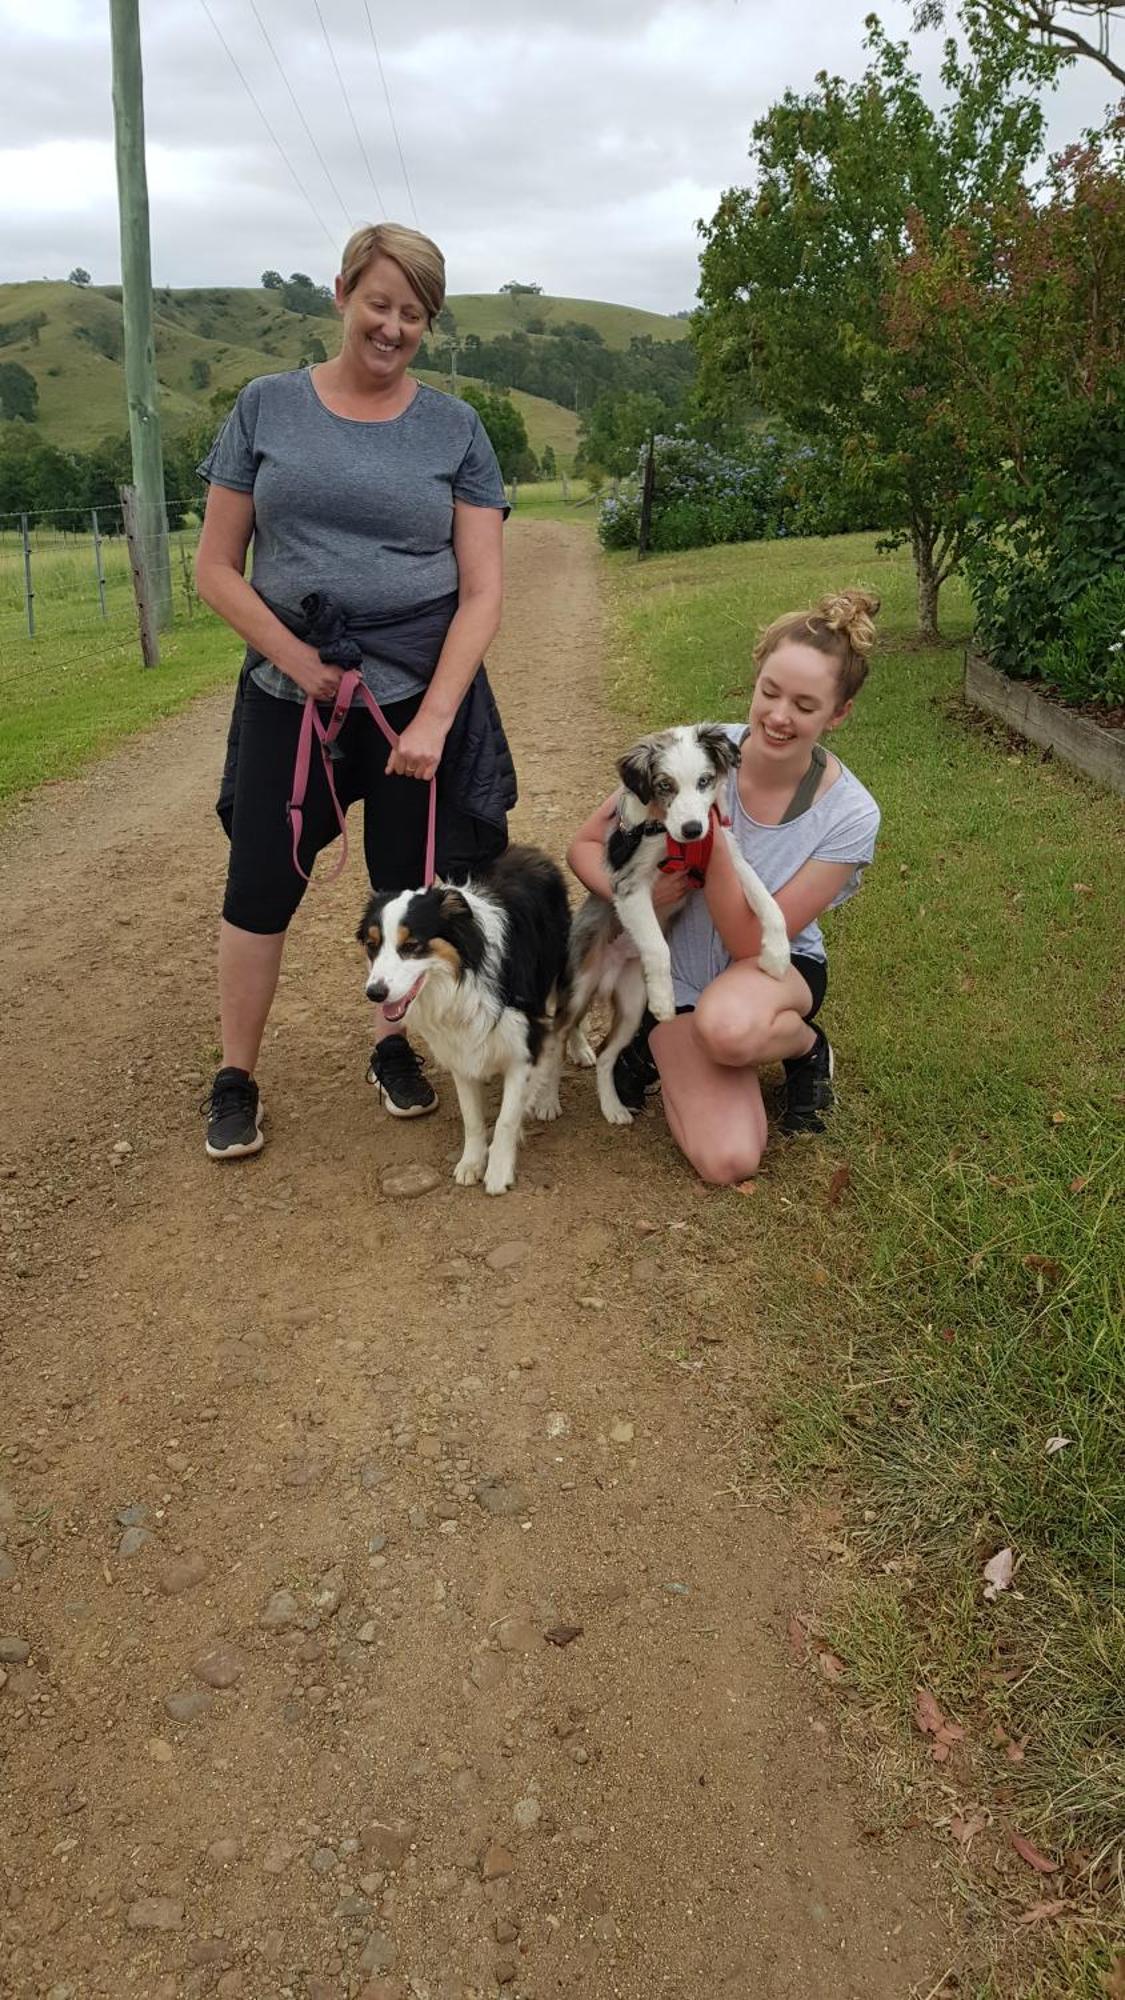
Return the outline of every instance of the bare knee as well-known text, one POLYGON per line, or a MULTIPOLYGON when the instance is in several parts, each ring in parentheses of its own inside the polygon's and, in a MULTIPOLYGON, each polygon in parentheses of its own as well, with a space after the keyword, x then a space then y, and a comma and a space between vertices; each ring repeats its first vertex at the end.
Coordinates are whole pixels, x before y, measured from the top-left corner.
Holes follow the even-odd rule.
POLYGON ((757 1171, 761 1157, 761 1149, 750 1141, 743 1140, 735 1142, 721 1142, 711 1145, 701 1144, 688 1152, 687 1157, 701 1179, 709 1185, 722 1186, 735 1185, 753 1176, 757 1171))
POLYGON ((753 1063, 762 1039, 758 1024, 752 1015, 748 1015, 745 1005, 740 1006, 729 997, 721 994, 703 993, 694 1014, 694 1026, 700 1045, 713 1062, 726 1067, 742 1067, 753 1063))

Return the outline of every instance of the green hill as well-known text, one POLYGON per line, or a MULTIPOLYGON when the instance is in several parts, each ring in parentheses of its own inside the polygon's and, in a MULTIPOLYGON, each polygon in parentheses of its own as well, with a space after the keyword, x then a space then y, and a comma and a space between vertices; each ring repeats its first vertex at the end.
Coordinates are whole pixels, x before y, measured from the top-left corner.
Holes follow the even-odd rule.
MULTIPOLYGON (((35 377, 39 393, 38 434, 52 443, 86 449, 127 429, 120 290, 44 282, 0 285, 0 360, 22 364, 35 377)), ((338 328, 334 316, 310 317, 285 309, 276 292, 254 288, 172 289, 155 293, 157 362, 163 420, 170 434, 210 414, 210 399, 219 391, 233 390, 249 377, 298 366, 314 338, 334 353, 338 328)), ((666 340, 684 337, 686 323, 632 308, 582 300, 506 295, 456 295, 447 301, 461 335, 476 333, 484 340, 499 334, 581 322, 596 327, 607 347, 624 350, 636 334, 666 340)), ((538 453, 550 442, 561 459, 573 457, 578 431, 572 410, 516 390, 512 396, 524 415, 532 448, 538 453)), ((427 377, 442 386, 444 377, 427 377)))

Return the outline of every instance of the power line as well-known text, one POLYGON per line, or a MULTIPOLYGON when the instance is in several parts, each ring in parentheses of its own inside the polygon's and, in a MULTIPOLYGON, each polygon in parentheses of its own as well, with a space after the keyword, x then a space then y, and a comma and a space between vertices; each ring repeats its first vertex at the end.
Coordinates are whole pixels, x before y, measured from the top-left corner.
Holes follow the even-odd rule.
POLYGON ((313 0, 314 6, 342 95, 348 112, 359 149, 380 210, 385 216, 386 208, 374 176, 347 90, 333 47, 327 26, 318 0, 313 0))
POLYGON ((372 44, 379 72, 394 140, 415 226, 420 225, 410 180, 393 110, 389 88, 385 74, 368 0, 363 1, 372 44))
POLYGON ((352 218, 299 103, 255 0, 249 0, 250 8, 284 83, 295 111, 345 218, 345 223, 350 231, 352 224, 352 218))
POLYGON ((337 249, 336 241, 289 159, 226 39, 206 0, 198 0, 202 7, 266 130, 298 189, 320 227, 332 246, 334 257, 337 249))

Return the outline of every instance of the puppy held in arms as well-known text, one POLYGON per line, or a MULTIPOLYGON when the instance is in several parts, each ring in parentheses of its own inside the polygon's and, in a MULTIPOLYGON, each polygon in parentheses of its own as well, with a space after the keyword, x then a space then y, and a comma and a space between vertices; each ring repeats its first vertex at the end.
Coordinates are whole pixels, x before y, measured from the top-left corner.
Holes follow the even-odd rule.
POLYGON ((616 766, 623 783, 617 818, 606 843, 606 860, 613 888, 612 905, 592 894, 576 914, 571 933, 571 995, 567 1029, 574 1035, 589 1007, 599 998, 610 1001, 612 1025, 596 1059, 599 1104, 609 1123, 629 1124, 633 1114, 621 1103, 613 1082, 613 1064, 639 1028, 646 1002, 658 1022, 675 1015, 670 953, 664 929, 679 911, 656 912, 651 897, 656 874, 670 860, 702 884, 713 839, 724 838, 743 891, 762 928, 761 969, 779 979, 791 963, 789 940, 782 912, 738 848, 716 802, 729 773, 740 763, 739 748, 720 727, 697 725, 670 729, 640 740, 616 766))
POLYGON ((365 991, 390 1023, 415 1027, 454 1080, 463 1120, 465 1144, 453 1178, 464 1187, 483 1181, 487 1193, 500 1195, 512 1186, 524 1113, 547 1121, 559 1116, 560 1030, 569 1000, 568 949, 570 911, 561 870, 543 853, 531 847, 512 847, 461 889, 445 885, 372 896, 357 933, 370 961, 365 991), (493 1077, 502 1078, 502 1098, 490 1144, 487 1133, 482 1086, 493 1077))

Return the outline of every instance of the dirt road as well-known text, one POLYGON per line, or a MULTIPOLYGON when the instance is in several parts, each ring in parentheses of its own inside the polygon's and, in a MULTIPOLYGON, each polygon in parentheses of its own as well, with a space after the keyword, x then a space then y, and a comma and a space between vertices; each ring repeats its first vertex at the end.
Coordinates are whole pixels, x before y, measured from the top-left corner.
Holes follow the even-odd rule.
MULTIPOLYGON (((931 1851, 869 1841, 816 1688, 788 1654, 785 1623, 801 1588, 800 1553, 784 1520, 731 1494, 731 1411, 753 1391, 752 1295, 731 1250, 717 1263, 699 1223, 711 1195, 683 1175, 654 1114, 625 1134, 600 1122, 588 1077, 565 1081, 563 1119, 527 1140, 517 1190, 500 1200, 452 1185, 457 1109, 447 1083, 439 1116, 405 1126, 381 1116, 363 1082, 368 1020, 352 933, 362 893, 359 852, 342 885, 313 890, 297 923, 261 1070, 269 1143, 258 1161, 221 1168, 205 1159, 196 1107, 213 1063, 212 952, 224 844, 210 812, 227 704, 213 700, 25 806, 0 840, 0 1029, 5 1095, 0 1154, 6 1316, 0 1380, 0 1993, 23 2000, 298 1998, 588 2000, 897 2000, 929 1991, 947 1963, 931 1851), (383 1193, 380 1174, 407 1159, 441 1169, 438 1188, 409 1201, 383 1193)), ((511 533, 509 614, 493 667, 521 772, 517 833, 557 846, 607 785, 616 735, 601 706, 602 635, 594 550, 580 529, 529 522, 511 533)))

